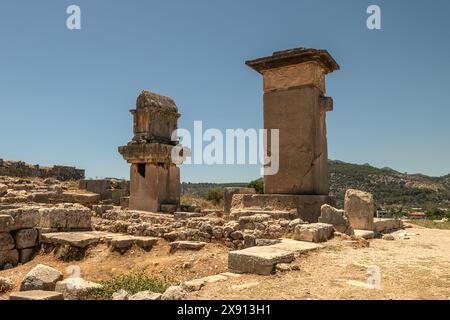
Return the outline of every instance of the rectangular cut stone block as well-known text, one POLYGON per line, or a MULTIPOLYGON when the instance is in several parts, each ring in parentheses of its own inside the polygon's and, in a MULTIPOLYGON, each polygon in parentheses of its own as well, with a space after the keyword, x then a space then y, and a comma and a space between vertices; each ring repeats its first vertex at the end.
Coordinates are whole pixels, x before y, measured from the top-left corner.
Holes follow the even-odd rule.
POLYGON ((290 219, 300 218, 305 221, 313 223, 318 221, 318 219, 321 213, 321 206, 324 204, 334 205, 334 198, 330 196, 307 195, 267 194, 236 194, 233 196, 231 212, 233 214, 240 211, 264 211, 263 213, 270 214, 270 211, 289 212, 293 210, 297 211, 297 215, 289 216, 290 219))
POLYGON ((19 260, 19 253, 17 249, 11 249, 13 250, 8 250, 0 251, 0 270, 8 264, 12 265, 13 266, 17 265, 17 264, 19 260))
POLYGON ((36 249, 34 248, 27 248, 19 250, 19 262, 23 264, 28 262, 31 261, 36 253, 36 249))
POLYGON ((14 219, 9 215, 0 214, 0 233, 5 232, 9 232, 13 226, 14 224, 14 219))
POLYGON ((224 194, 223 198, 224 204, 224 213, 230 213, 231 208, 232 204, 232 198, 234 194, 255 194, 256 192, 254 188, 234 187, 227 187, 225 188, 224 189, 224 194))
POLYGON ((333 236, 334 230, 332 225, 323 223, 314 223, 312 224, 307 224, 297 225, 294 230, 294 236, 293 236, 295 240, 313 242, 317 243, 320 242, 325 242, 333 236))
POLYGON ((37 290, 33 290, 31 291, 27 291, 17 292, 11 293, 10 298, 10 300, 64 300, 63 298, 63 294, 58 292, 50 291, 37 290))
POLYGON ((372 194, 365 192, 357 190, 350 189, 345 192, 344 208, 350 220, 353 229, 370 230, 374 230, 374 202, 372 194))
POLYGON ((14 240, 11 234, 9 233, 0 233, 0 251, 10 250, 14 248, 15 246, 14 240))
POLYGON ((358 237, 361 237, 365 239, 372 239, 376 236, 375 235, 374 231, 370 230, 361 230, 355 229, 354 231, 354 235, 358 237))
POLYGON ((92 211, 87 208, 80 206, 72 206, 67 207, 61 207, 45 208, 40 210, 41 215, 40 224, 40 228, 55 228, 66 231, 73 230, 87 230, 91 229, 91 225, 92 211))
POLYGON ((278 248, 271 246, 262 246, 260 247, 253 247, 242 250, 230 252, 228 258, 228 265, 229 271, 237 273, 255 273, 261 275, 269 275, 274 272, 276 263, 288 263, 292 262, 295 256, 294 253, 278 248))
POLYGON ((403 224, 402 220, 398 219, 374 219, 374 231, 380 233, 387 232, 402 228, 403 224))
POLYGON ((47 243, 65 245, 69 245, 80 248, 84 248, 92 244, 98 243, 102 239, 108 234, 99 232, 63 232, 61 233, 54 233, 42 234, 41 239, 43 243, 47 243))
POLYGON ((38 229, 34 228, 30 229, 23 229, 16 232, 14 236, 17 250, 18 249, 22 249, 34 247, 38 244, 38 229))

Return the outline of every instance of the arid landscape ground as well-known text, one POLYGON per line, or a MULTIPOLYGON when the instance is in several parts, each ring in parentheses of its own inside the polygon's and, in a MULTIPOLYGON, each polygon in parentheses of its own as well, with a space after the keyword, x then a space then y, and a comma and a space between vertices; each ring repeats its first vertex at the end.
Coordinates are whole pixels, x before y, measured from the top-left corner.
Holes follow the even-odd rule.
MULTIPOLYGON (((411 228, 404 229, 410 234, 409 239, 401 239, 402 229, 393 233, 395 240, 371 239, 369 247, 361 247, 336 238, 327 242, 323 249, 303 254, 292 263, 300 267, 298 271, 278 272, 271 276, 249 275, 239 275, 222 282, 209 283, 200 291, 190 293, 186 299, 253 299, 257 300, 272 299, 450 299, 450 230, 428 229, 411 224, 411 228), (358 286, 358 282, 365 283, 367 279, 367 268, 372 265, 380 266, 381 272, 381 289, 370 289, 358 286)), ((79 266, 84 279, 97 282, 108 279, 112 276, 127 273, 133 270, 145 270, 149 275, 166 277, 170 283, 177 284, 185 281, 218 274, 227 271, 227 258, 229 249, 223 245, 210 243, 199 251, 181 251, 169 254, 169 243, 161 241, 149 253, 135 248, 122 255, 111 251, 104 246, 94 247, 81 262, 63 262, 52 255, 40 254, 32 261, 13 269, 0 271, 0 277, 11 277, 17 289, 21 281, 29 271, 39 263, 53 267, 64 273, 71 264, 79 266)), ((0 295, 0 299, 8 299, 8 293, 0 295)))

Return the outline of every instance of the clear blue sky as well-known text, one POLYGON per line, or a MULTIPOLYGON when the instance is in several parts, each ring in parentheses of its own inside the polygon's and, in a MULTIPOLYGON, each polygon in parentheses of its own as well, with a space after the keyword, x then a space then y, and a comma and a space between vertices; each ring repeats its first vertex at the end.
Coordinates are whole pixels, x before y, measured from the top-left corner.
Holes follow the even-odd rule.
MULTIPOLYGON (((64 164, 85 168, 88 177, 128 177, 128 166, 117 152, 117 146, 125 144, 132 136, 132 118, 128 110, 134 107, 136 97, 143 88, 172 97, 176 102, 182 114, 178 127, 191 129, 194 120, 203 120, 205 128, 260 128, 262 124, 262 78, 245 66, 243 61, 268 55, 275 51, 301 46, 328 49, 342 68, 327 78, 328 95, 334 98, 335 110, 328 114, 329 158, 356 163, 368 163, 380 167, 388 166, 403 172, 442 175, 450 173, 450 58, 450 0, 419 1, 369 1, 361 0, 335 1, 195 0, 123 1, 50 0, 43 1, 2 0, 0 6, 0 158, 18 160, 45 165, 64 164), (371 31, 366 28, 366 9, 370 3, 380 5, 382 12, 382 31, 371 31), (71 4, 80 5, 82 12, 82 31, 69 31, 66 27, 66 7, 71 4)), ((182 181, 204 181, 229 182, 250 180, 259 177, 259 168, 254 166, 182 166, 182 181)))

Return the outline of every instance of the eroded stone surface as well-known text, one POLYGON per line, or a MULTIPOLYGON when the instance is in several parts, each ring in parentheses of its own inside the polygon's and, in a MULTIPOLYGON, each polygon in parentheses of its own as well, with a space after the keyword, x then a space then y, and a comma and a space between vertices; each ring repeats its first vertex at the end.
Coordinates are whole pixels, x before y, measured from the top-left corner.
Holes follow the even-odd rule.
POLYGON ((313 242, 324 242, 331 238, 333 235, 334 230, 332 224, 318 223, 309 224, 299 225, 296 226, 294 232, 294 236, 293 236, 295 240, 313 242))
POLYGON ((340 210, 333 207, 327 204, 326 204, 321 207, 321 215, 318 220, 318 222, 330 224, 334 227, 336 231, 349 235, 353 235, 354 231, 350 223, 348 216, 344 210, 340 210))
POLYGON ((23 229, 16 232, 14 236, 16 245, 16 248, 19 249, 31 248, 36 246, 38 241, 38 231, 35 227, 31 229, 23 229))
POLYGON ((63 279, 63 274, 57 270, 51 267, 39 264, 31 270, 25 277, 22 281, 20 288, 20 291, 39 290, 44 290, 51 291, 55 290, 55 286, 57 282, 63 279))
POLYGON ((374 226, 374 202, 372 194, 358 190, 350 189, 345 192, 344 209, 348 216, 353 229, 369 230, 373 230, 374 226))
POLYGON ((10 300, 64 300, 63 296, 61 293, 52 291, 34 290, 31 291, 19 292, 12 293, 10 296, 10 300))
POLYGON ((81 278, 77 278, 73 277, 74 278, 68 278, 62 281, 56 283, 55 291, 62 293, 65 299, 70 300, 81 300, 89 298, 89 297, 93 290, 103 287, 100 284, 88 281, 81 278))
POLYGON ((170 243, 170 252, 174 252, 178 250, 199 250, 203 248, 206 244, 205 242, 189 241, 177 241, 170 243))

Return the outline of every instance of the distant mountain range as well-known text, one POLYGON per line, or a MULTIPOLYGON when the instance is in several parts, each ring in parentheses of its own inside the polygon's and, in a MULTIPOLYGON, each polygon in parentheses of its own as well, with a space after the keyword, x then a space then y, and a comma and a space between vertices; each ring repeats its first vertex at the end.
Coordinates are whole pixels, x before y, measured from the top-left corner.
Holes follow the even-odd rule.
MULTIPOLYGON (((411 208, 418 207, 425 209, 432 208, 450 208, 450 174, 442 177, 432 177, 421 174, 411 174, 401 173, 390 168, 377 168, 367 164, 361 165, 348 163, 341 161, 329 160, 330 187, 330 194, 336 196, 337 207, 342 207, 344 195, 346 190, 352 188, 370 192, 374 195, 376 205, 383 208, 390 207, 407 207, 411 208)), ((182 194, 188 194, 203 198, 211 188, 221 187, 246 186, 248 183, 229 183, 225 184, 205 183, 182 183, 182 194)))

